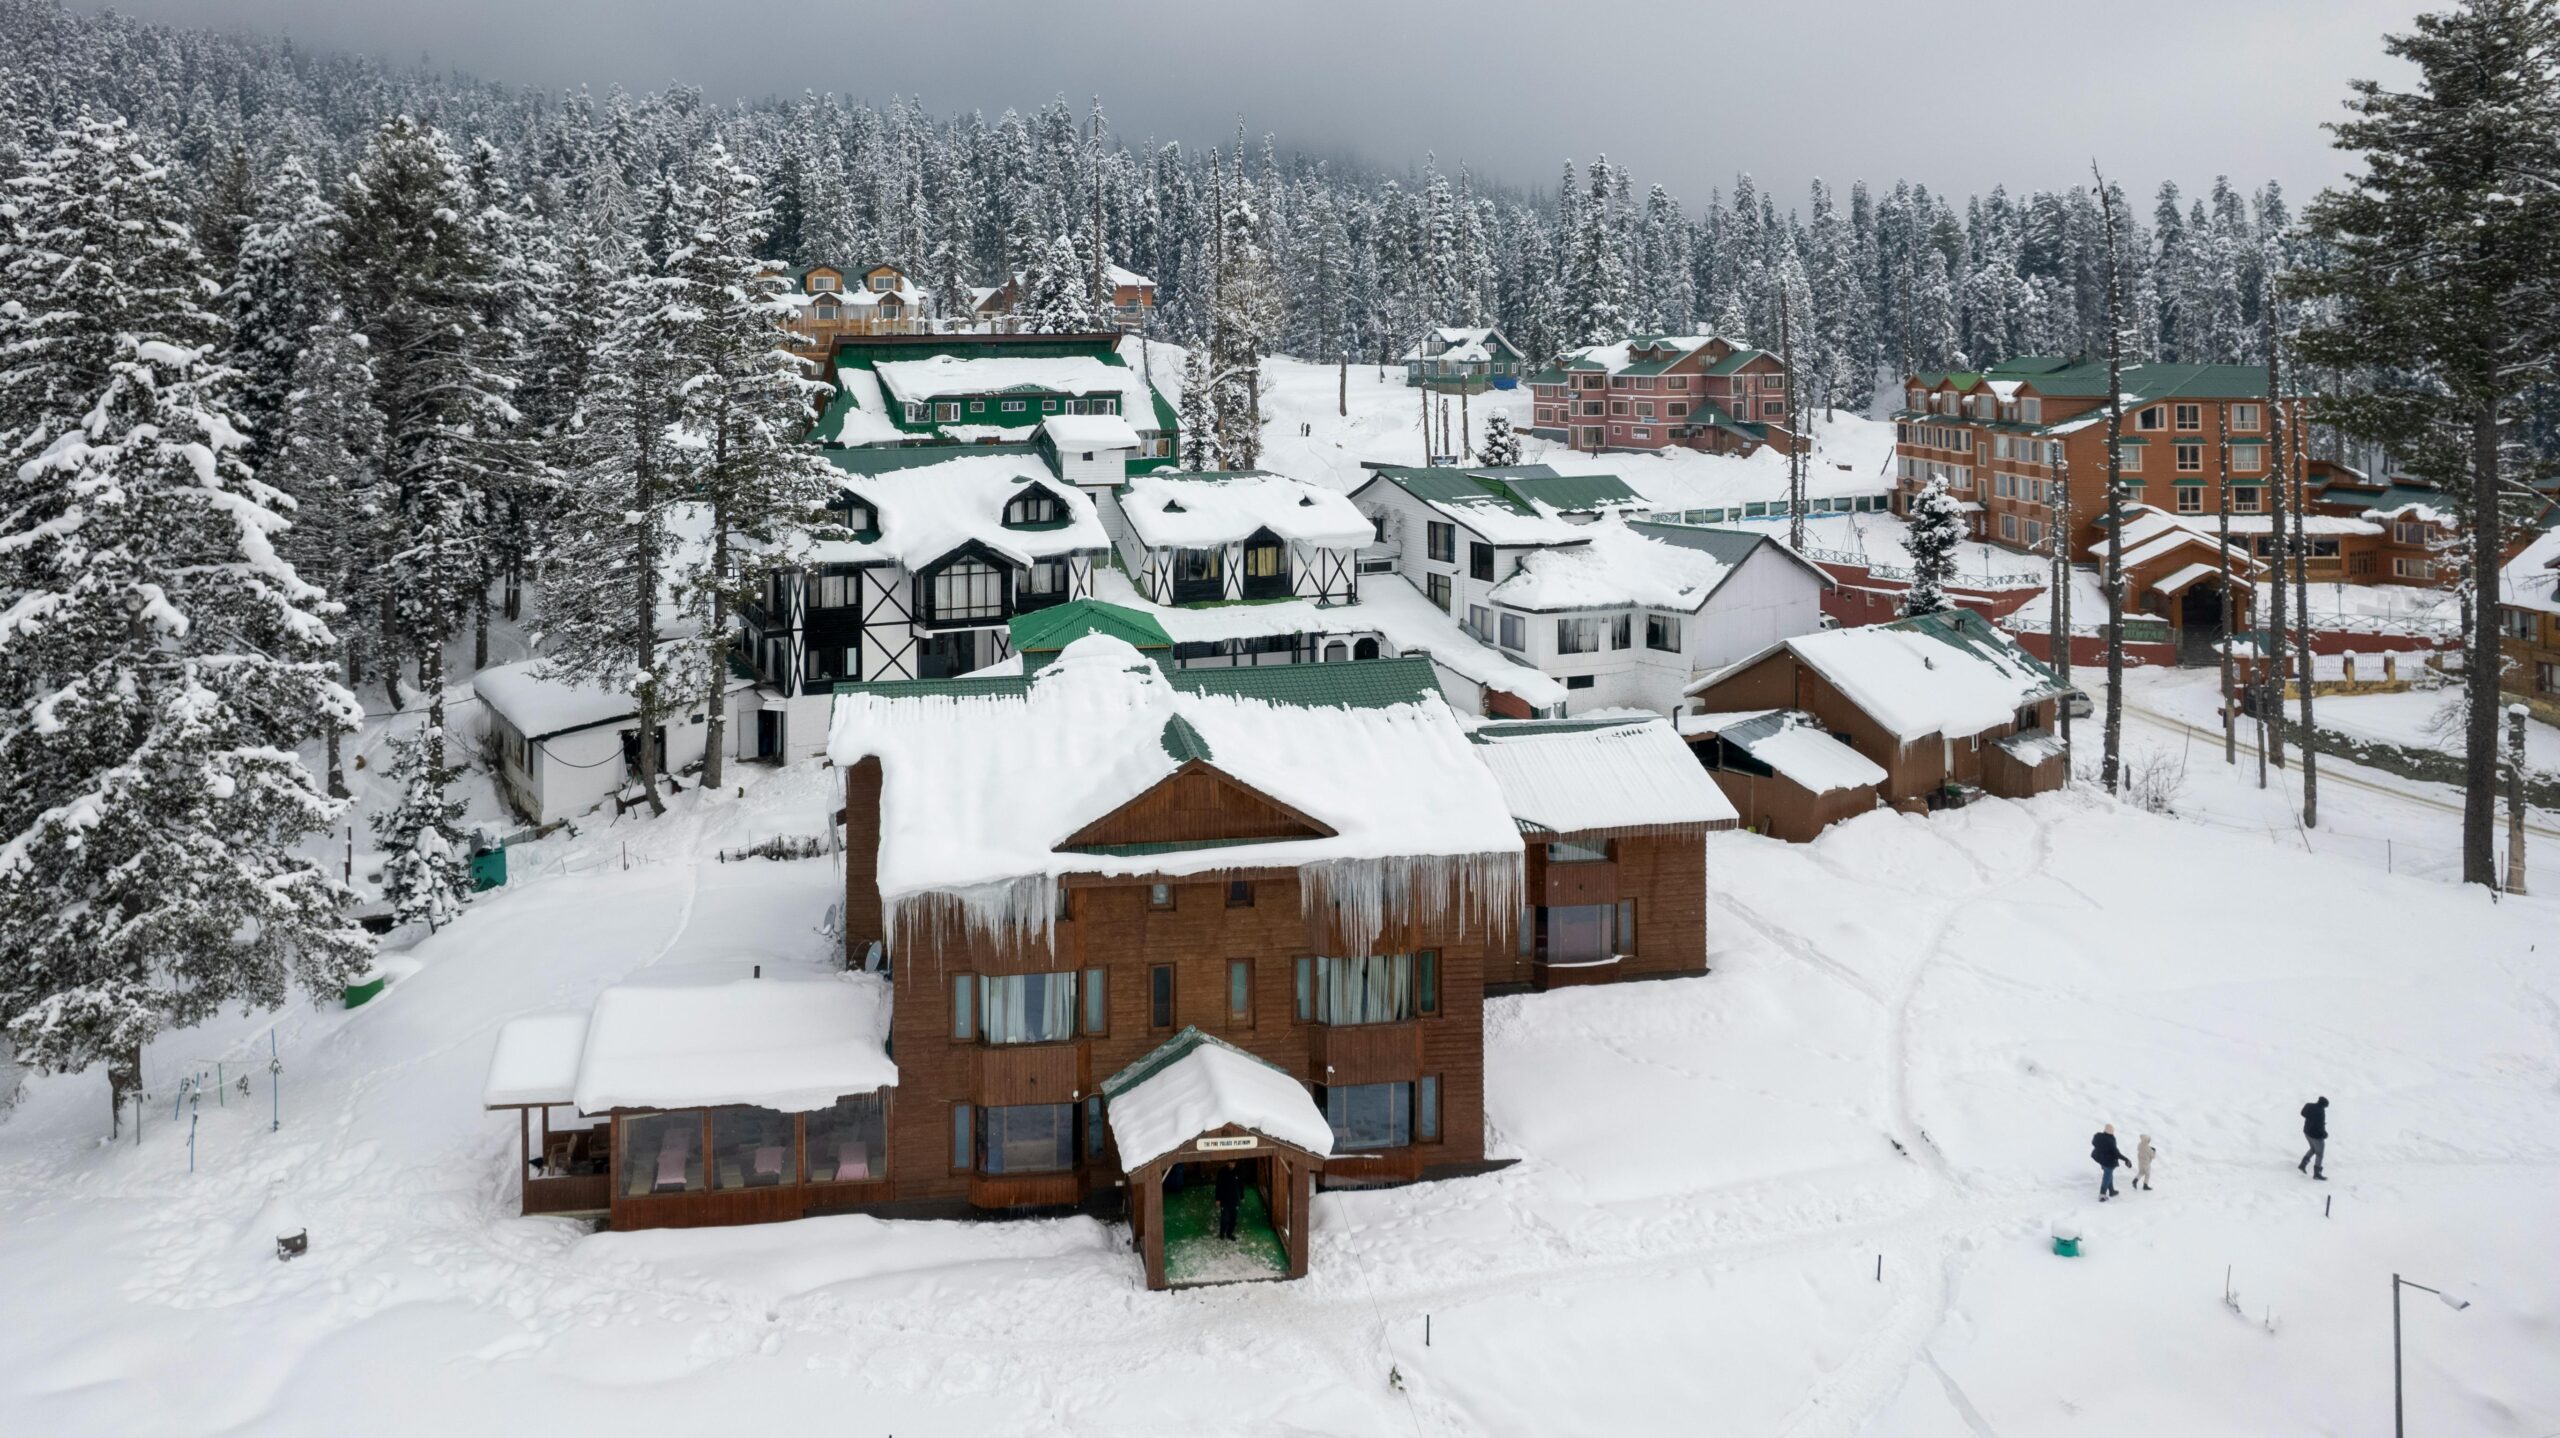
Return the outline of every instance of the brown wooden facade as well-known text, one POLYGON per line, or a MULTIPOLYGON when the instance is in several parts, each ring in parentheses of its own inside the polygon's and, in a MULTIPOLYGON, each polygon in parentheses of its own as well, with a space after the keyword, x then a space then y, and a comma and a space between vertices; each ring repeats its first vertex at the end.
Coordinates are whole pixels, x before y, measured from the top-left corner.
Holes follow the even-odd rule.
POLYGON ((1231 1123, 1202 1136, 1220 1146, 1204 1150, 1198 1138, 1139 1166, 1127 1175, 1129 1220, 1150 1289, 1170 1288, 1165 1262, 1164 1183, 1176 1165, 1232 1163, 1245 1165, 1249 1184, 1259 1192, 1288 1260, 1282 1279, 1304 1278, 1308 1269, 1308 1230, 1315 1177, 1326 1167, 1324 1157, 1231 1123), (1251 1147, 1231 1147, 1250 1139, 1251 1147))
POLYGON ((1651 831, 1596 830, 1530 837, 1526 850, 1523 912, 1487 962, 1486 983, 1499 992, 1698 974, 1707 971, 1707 849, 1704 828, 1651 831), (1609 909, 1612 952, 1605 958, 1563 952, 1541 911, 1609 909), (1584 851, 1605 851, 1606 858, 1584 857, 1584 851))
MULTIPOLYGON (((1299 963, 1339 950, 1307 922, 1294 869, 1242 866, 1202 875, 1070 876, 1047 944, 1004 946, 956 924, 925 924, 896 936, 892 1046, 901 1078, 890 1104, 888 1169, 879 1201, 1009 1209, 1072 1205, 1110 1197, 1123 1183, 1098 1091, 1101 1080, 1146 1055, 1188 1024, 1258 1056, 1311 1087, 1404 1084, 1418 1107, 1425 1079, 1437 1097, 1429 1124, 1415 1114, 1410 1145, 1339 1155, 1322 1166, 1327 1186, 1399 1181, 1476 1167, 1483 1159, 1482 1001, 1488 952, 1508 941, 1507 926, 1484 919, 1436 927, 1410 922, 1372 947, 1414 956, 1413 1017, 1360 1025, 1326 1025, 1306 1008, 1299 963), (955 1007, 964 980, 1029 973, 1077 974, 1075 1037, 1056 1043, 991 1044, 964 1034, 955 1007), (1038 1174, 982 1172, 959 1138, 987 1107, 1074 1105, 1076 1163, 1038 1174), (1085 1011, 1095 977, 1103 987, 1094 1025, 1085 1011)), ((1200 764, 1192 764, 1076 837, 1089 845, 1294 836, 1314 822, 1200 764)), ((847 770, 846 939, 850 955, 887 936, 877 878, 881 767, 868 759, 847 770)))
MULTIPOLYGON (((1743 828, 1789 842, 1809 842, 1828 826, 1876 809, 1879 789, 1872 785, 1858 785, 1817 793, 1782 774, 1757 775, 1734 768, 1710 769, 1711 776, 1742 817, 1743 828)), ((1693 737, 1692 746, 1713 742, 1713 735, 1693 737)))

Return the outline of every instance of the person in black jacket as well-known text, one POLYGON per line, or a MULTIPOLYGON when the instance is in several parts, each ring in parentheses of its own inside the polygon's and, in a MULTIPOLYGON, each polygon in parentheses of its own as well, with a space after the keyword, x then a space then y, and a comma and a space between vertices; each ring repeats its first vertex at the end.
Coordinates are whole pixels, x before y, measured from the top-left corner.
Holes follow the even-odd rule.
POLYGON ((1219 1215, 1219 1238, 1234 1242, 1237 1238, 1238 1218, 1243 1186, 1241 1164, 1230 1162, 1219 1167, 1214 1180, 1214 1193, 1219 1215))
POLYGON ((2308 1144, 2307 1151, 2297 1166, 2298 1172, 2307 1169, 2315 1179, 2325 1181, 2325 1174, 2322 1170, 2325 1163, 2326 1111, 2330 1101, 2324 1095, 2302 1107, 2303 1132, 2308 1144))
POLYGON ((2114 1170, 2127 1161, 2119 1148, 2112 1125, 2106 1125, 2092 1140, 2091 1158, 2102 1168, 2102 1178, 2099 1196, 2102 1202, 2115 1197, 2114 1170))

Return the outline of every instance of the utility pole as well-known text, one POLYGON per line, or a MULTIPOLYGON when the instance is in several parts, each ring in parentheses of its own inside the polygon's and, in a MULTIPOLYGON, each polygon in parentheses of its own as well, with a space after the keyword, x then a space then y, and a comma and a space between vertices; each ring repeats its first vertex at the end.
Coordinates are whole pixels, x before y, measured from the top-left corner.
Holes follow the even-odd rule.
POLYGON ((2508 823, 2508 858, 2505 888, 2510 894, 2526 894, 2525 764, 2525 728, 2528 710, 2524 704, 2508 705, 2507 786, 2508 823))

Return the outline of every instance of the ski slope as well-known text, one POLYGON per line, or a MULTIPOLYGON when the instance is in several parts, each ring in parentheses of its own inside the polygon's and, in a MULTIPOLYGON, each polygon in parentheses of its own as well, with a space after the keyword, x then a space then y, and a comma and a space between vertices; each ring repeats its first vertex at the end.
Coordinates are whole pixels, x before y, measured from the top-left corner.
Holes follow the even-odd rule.
POLYGON ((1088 1219, 936 1224, 843 1217, 750 1229, 591 1235, 569 1221, 513 1217, 514 1123, 477 1107, 492 1036, 513 1015, 577 1004, 634 970, 729 957, 816 969, 834 956, 819 928, 841 882, 829 861, 716 863, 717 849, 821 828, 836 793, 820 768, 753 772, 745 795, 685 793, 666 816, 518 850, 518 880, 412 951, 417 971, 363 1010, 289 1010, 276 1025, 284 1088, 271 1095, 259 1018, 240 1018, 155 1044, 147 1068, 159 1101, 139 1139, 106 1144, 103 1077, 41 1079, 0 1136, 0 1409, 14 1430, 69 1434, 664 1432, 737 1419, 855 1434, 1439 1433, 2030 1434, 2376 1432, 2388 1420, 2388 1274, 2455 1288, 2472 1308, 2409 1313, 2410 1422, 2417 1431, 2538 1437, 2559 1428, 2560 1220, 2560 905, 2489 896, 2069 794, 1918 819, 1877 814, 1798 847, 1732 834, 1714 840, 1713 973, 1697 979, 1497 1000, 1487 1008, 1488 1140, 1516 1166, 1476 1179, 1318 1198, 1307 1281, 1150 1294, 1120 1231, 1088 1219), (2086 1136, 2104 1121, 2159 1144, 2158 1189, 2097 1206, 2086 1136), (252 1084, 198 1110, 192 1174, 175 1078, 236 1043, 252 1084), (2331 1183, 2296 1175, 2298 1105, 2332 1097, 2331 1183), (2055 1220, 2086 1229, 2085 1257, 2046 1251, 2055 1220), (273 1238, 308 1225, 310 1255, 279 1264, 273 1238))

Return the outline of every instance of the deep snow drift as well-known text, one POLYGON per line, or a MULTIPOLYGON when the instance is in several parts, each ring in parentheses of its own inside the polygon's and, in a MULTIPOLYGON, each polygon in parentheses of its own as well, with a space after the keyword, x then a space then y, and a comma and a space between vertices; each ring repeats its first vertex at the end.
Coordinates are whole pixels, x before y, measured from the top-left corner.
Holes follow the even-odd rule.
POLYGON ((838 875, 829 861, 713 863, 712 853, 771 833, 820 833, 833 787, 811 766, 754 776, 746 796, 685 794, 668 818, 520 851, 520 880, 414 951, 418 970, 365 1009, 287 1013, 279 1132, 255 1021, 171 1038, 151 1055, 156 1106, 139 1141, 103 1146, 104 1079, 44 1079, 0 1132, 0 1401, 13 1430, 64 1434, 648 1432, 758 1419, 843 1433, 2375 1433, 2388 1418, 2389 1273, 2456 1289, 2472 1308, 2415 1307, 2407 1319, 2411 1421, 2421 1431, 2539 1436, 2560 1428, 2560 976, 2560 905, 2488 896, 2066 794, 1918 820, 1874 815, 1800 848, 1733 834, 1715 838, 1712 975, 1496 1001, 1488 1007, 1489 1140, 1519 1165, 1480 1179, 1318 1199, 1308 1281, 1149 1294, 1122 1232, 1085 1219, 965 1224, 838 1218, 742 1230, 589 1235, 570 1221, 513 1218, 514 1123, 478 1107, 494 1033, 511 1016, 574 1006, 634 970, 754 956, 787 972, 825 968, 838 875), (2159 1145, 2158 1189, 2097 1207, 2086 1138, 2104 1121, 2159 1145), (189 1174, 186 1120, 169 1121, 178 1073, 235 1045, 252 1059, 251 1092, 203 1102, 189 1174), (2332 1097, 2331 1183, 2296 1175, 2298 1105, 2332 1097), (2085 1227, 2086 1257, 2046 1251, 2056 1219, 2085 1227), (308 1224, 310 1255, 279 1264, 273 1238, 308 1224))

